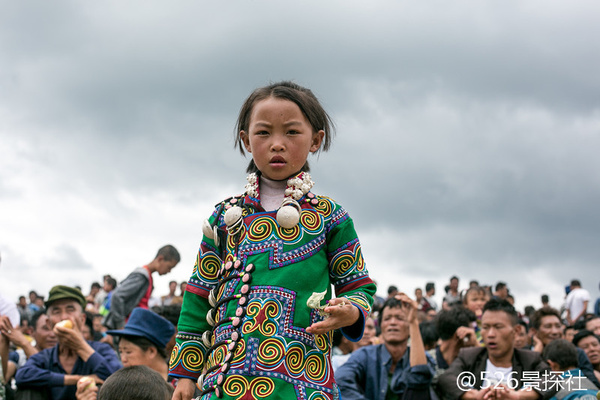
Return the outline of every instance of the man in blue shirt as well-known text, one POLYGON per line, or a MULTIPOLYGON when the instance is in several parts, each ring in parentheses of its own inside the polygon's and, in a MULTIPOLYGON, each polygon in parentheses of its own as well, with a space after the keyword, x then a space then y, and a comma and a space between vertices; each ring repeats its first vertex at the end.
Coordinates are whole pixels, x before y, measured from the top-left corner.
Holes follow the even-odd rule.
POLYGON ((363 347, 353 352, 349 360, 335 372, 335 378, 341 392, 342 400, 356 400, 360 399, 379 400, 401 399, 408 392, 428 394, 434 370, 434 364, 432 359, 427 357, 425 352, 417 318, 418 304, 403 293, 399 293, 385 302, 379 316, 379 322, 383 344, 363 347), (407 346, 410 337, 411 347, 407 346))
POLYGON ((81 330, 85 323, 85 316, 84 309, 86 302, 85 298, 79 289, 63 286, 56 286, 51 289, 46 305, 48 321, 58 339, 58 344, 52 348, 46 349, 32 356, 17 372, 16 379, 19 390, 32 390, 46 392, 50 400, 63 399, 75 399, 77 381, 84 376, 92 376, 97 383, 101 383, 114 372, 122 367, 115 351, 107 344, 98 342, 86 341, 81 330), (65 326, 61 326, 65 321, 69 321, 65 326))

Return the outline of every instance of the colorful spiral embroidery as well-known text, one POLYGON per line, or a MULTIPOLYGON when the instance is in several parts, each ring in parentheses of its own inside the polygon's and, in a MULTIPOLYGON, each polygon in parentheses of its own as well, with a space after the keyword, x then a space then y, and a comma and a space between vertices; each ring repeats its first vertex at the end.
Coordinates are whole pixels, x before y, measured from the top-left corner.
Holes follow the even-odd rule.
POLYGON ((272 380, 264 377, 259 377, 249 381, 245 377, 237 375, 231 375, 226 380, 223 389, 227 395, 233 397, 237 400, 244 398, 245 399, 262 399, 272 395, 275 389, 275 385, 272 380))
POLYGON ((285 363, 287 368, 292 374, 294 376, 299 376, 302 372, 304 368, 304 348, 297 345, 292 344, 286 353, 285 363))
POLYGON ((248 239, 252 242, 259 242, 265 240, 271 236, 276 225, 273 219, 265 216, 265 217, 256 218, 250 225, 248 228, 248 239))
POLYGON ((350 251, 342 251, 335 255, 331 261, 331 266, 332 272, 335 276, 340 277, 344 277, 348 275, 354 271, 354 266, 356 262, 355 255, 350 251))
POLYGON ((312 393, 311 393, 307 400, 328 400, 329 398, 326 394, 320 391, 316 391, 312 393))
POLYGON ((195 268, 196 274, 200 280, 210 283, 216 283, 217 281, 218 273, 221 266, 221 261, 215 253, 211 252, 207 252, 201 257, 203 258, 198 257, 195 268))
POLYGON ((316 213, 310 210, 303 210, 300 216, 300 222, 304 230, 308 231, 312 234, 318 234, 323 228, 323 219, 316 213))
POLYGON ((244 339, 241 339, 238 343, 235 350, 233 360, 232 358, 231 364, 232 368, 238 367, 242 367, 245 361, 246 351, 246 343, 244 339))
POLYGON ((170 368, 172 369, 179 364, 185 369, 192 372, 200 372, 202 368, 204 361, 204 356, 201 350, 193 344, 182 343, 177 350, 176 354, 174 357, 175 352, 172 354, 170 362, 170 368))
POLYGON ((271 338, 273 339, 267 339, 262 342, 259 347, 258 356, 258 364, 263 368, 268 370, 276 368, 280 364, 283 359, 285 355, 285 345, 280 340, 271 338))
POLYGON ((279 237, 286 241, 293 241, 297 240, 300 236, 300 229, 298 225, 297 225, 292 228, 288 229, 282 228, 281 226, 277 226, 277 233, 279 237))
POLYGON ((287 343, 282 337, 275 337, 262 341, 258 349, 256 366, 259 370, 274 371, 280 371, 281 367, 285 368, 285 374, 295 379, 304 379, 315 384, 322 384, 326 382, 329 376, 329 372, 323 354, 316 350, 307 351, 306 347, 301 342, 295 341, 287 343))
POLYGON ((345 296, 356 305, 364 309, 367 313, 369 312, 371 307, 364 295, 360 294, 357 294, 353 295, 345 296))
POLYGON ((323 214, 324 217, 327 218, 332 214, 333 209, 333 205, 330 199, 329 199, 325 197, 320 197, 318 203, 315 207, 316 210, 323 214))
POLYGON ((312 381, 323 382, 326 375, 327 367, 322 357, 312 354, 307 357, 304 363, 305 372, 308 379, 312 381))
POLYGON ((211 354, 209 358, 209 362, 211 366, 213 365, 217 365, 222 364, 225 358, 228 353, 228 350, 226 345, 222 345, 222 346, 217 347, 211 354))
POLYGON ((268 337, 272 336, 277 333, 277 325, 276 321, 281 313, 282 307, 278 301, 272 299, 265 301, 261 299, 254 299, 248 303, 246 310, 246 320, 242 326, 242 333, 247 334, 255 331, 258 329, 261 334, 268 337))
POLYGON ((330 341, 331 339, 327 335, 315 335, 315 343, 318 349, 322 351, 323 353, 327 352, 330 346, 330 341))

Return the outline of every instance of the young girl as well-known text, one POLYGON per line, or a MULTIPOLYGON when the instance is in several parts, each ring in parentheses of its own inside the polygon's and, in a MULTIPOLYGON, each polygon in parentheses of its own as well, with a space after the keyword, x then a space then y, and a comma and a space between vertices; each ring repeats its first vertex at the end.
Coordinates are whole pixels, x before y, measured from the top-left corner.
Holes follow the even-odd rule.
POLYGON ((290 82, 282 82, 255 90, 242 106, 236 128, 236 143, 242 153, 246 150, 252 155, 244 194, 221 201, 203 227, 204 235, 194 269, 185 293, 176 344, 170 360, 170 375, 180 378, 173 399, 189 400, 193 395, 196 381, 202 398, 335 399, 338 395, 330 360, 332 330, 340 328, 345 336, 354 341, 359 340, 372 305, 375 288, 366 270, 360 246, 352 221, 345 210, 331 199, 313 194, 307 159, 308 155, 331 146, 331 120, 311 91, 290 82), (332 299, 331 285, 337 297, 332 299))
POLYGON ((464 307, 473 312, 476 317, 476 321, 473 322, 473 328, 474 328, 478 344, 482 347, 484 345, 482 336, 481 335, 481 320, 483 307, 489 299, 486 292, 484 288, 477 286, 469 288, 464 294, 463 297, 463 303, 464 307))

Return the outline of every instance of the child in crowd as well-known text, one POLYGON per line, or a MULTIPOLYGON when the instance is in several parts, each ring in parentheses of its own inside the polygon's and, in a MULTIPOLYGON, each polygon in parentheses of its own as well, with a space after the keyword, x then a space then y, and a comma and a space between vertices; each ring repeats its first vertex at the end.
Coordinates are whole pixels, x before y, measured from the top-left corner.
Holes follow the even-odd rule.
POLYGON ((330 360, 332 330, 340 328, 345 336, 355 342, 361 338, 365 321, 371 309, 375 287, 368 275, 357 236, 348 213, 332 199, 313 194, 307 159, 309 154, 328 149, 332 141, 331 120, 311 91, 291 82, 282 82, 255 90, 242 105, 236 128, 236 143, 242 153, 246 150, 252 155, 245 193, 220 202, 202 228, 204 234, 196 263, 184 297, 176 344, 170 361, 170 375, 180 378, 173 399, 187 400, 193 396, 196 380, 202 398, 238 398, 242 395, 258 398, 335 399, 338 395, 330 360), (336 298, 332 298, 331 285, 335 287, 336 298))
POLYGON ((463 296, 463 304, 465 308, 473 312, 476 318, 472 325, 476 335, 477 341, 480 346, 484 345, 481 333, 481 320, 483 307, 489 299, 487 295, 485 290, 481 287, 477 286, 473 286, 466 291, 463 296))

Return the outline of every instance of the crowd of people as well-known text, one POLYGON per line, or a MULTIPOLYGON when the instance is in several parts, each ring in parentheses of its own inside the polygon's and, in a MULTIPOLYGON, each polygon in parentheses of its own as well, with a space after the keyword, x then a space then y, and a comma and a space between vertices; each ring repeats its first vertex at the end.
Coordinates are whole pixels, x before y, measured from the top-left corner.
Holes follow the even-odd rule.
MULTIPOLYGON (((389 285, 387 298, 375 297, 372 312, 366 320, 362 339, 353 342, 338 330, 333 331, 331 357, 336 380, 342 399, 371 399, 410 398, 438 399, 499 398, 485 395, 501 387, 507 397, 513 392, 531 394, 531 398, 563 398, 568 394, 595 393, 600 385, 600 317, 597 313, 599 301, 592 305, 589 294, 576 279, 569 284, 563 307, 559 310, 549 307, 547 295, 541 295, 540 307, 527 306, 521 313, 513 309, 514 300, 505 282, 498 282, 492 288, 471 280, 467 288, 459 291, 459 278, 453 275, 446 287, 442 301, 437 304, 435 283, 428 282, 411 297, 389 285), (460 379, 467 371, 471 380, 460 379)), ((107 398, 125 398, 118 382, 135 379, 152 381, 151 385, 126 385, 128 390, 141 391, 126 398, 150 394, 170 400, 177 379, 169 376, 169 360, 174 345, 181 305, 186 283, 169 282, 168 293, 160 297, 152 297, 152 273, 165 274, 177 265, 180 256, 172 246, 164 246, 150 264, 135 270, 119 285, 111 275, 104 276, 103 285, 93 283, 85 296, 79 287, 54 286, 46 298, 31 290, 28 300, 20 295, 11 314, 5 304, 0 316, 3 398, 42 399, 73 399, 92 400, 100 397, 99 388, 107 392, 107 398), (70 326, 64 327, 63 321, 73 322, 70 326), (165 385, 157 385, 158 377, 165 385), (112 308, 117 303, 116 315, 112 308)))

